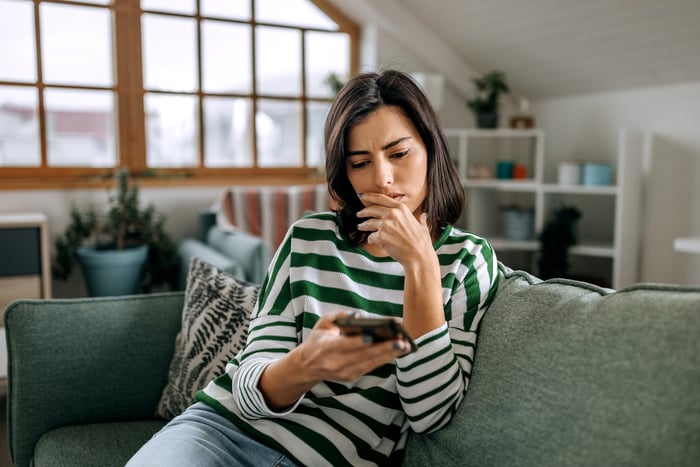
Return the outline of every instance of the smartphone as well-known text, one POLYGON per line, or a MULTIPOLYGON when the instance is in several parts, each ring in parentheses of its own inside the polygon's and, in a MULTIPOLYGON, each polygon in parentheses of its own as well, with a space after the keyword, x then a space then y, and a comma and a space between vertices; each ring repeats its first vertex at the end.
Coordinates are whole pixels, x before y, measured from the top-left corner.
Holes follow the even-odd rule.
POLYGON ((347 335, 370 334, 376 342, 394 339, 401 338, 410 344, 411 352, 417 350, 417 346, 413 340, 404 328, 399 320, 394 318, 363 318, 345 317, 334 320, 334 324, 338 326, 343 334, 347 335))

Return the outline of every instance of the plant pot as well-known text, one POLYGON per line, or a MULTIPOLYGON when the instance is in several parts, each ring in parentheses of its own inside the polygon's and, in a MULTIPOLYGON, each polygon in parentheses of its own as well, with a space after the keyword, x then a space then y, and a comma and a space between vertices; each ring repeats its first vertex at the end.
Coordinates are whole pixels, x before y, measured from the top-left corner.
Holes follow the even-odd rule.
POLYGON ((148 255, 148 244, 136 247, 119 250, 100 250, 88 247, 80 247, 77 251, 77 257, 82 270, 89 296, 113 296, 134 294, 138 293, 142 271, 148 255))
POLYGON ((499 120, 499 116, 498 112, 480 112, 476 114, 476 119, 477 127, 485 129, 497 128, 499 120))

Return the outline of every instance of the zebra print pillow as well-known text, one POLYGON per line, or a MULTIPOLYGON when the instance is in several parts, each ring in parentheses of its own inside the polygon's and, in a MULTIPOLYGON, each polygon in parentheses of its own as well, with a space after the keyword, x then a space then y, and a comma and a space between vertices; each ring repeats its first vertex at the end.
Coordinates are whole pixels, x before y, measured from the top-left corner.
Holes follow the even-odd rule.
POLYGON ((223 373, 225 366, 245 344, 247 338, 250 315, 256 302, 260 286, 241 281, 196 257, 192 257, 189 268, 182 319, 182 327, 176 338, 174 355, 169 368, 168 379, 157 408, 157 414, 166 419, 170 419, 181 413, 193 402, 195 393, 215 377, 223 373))

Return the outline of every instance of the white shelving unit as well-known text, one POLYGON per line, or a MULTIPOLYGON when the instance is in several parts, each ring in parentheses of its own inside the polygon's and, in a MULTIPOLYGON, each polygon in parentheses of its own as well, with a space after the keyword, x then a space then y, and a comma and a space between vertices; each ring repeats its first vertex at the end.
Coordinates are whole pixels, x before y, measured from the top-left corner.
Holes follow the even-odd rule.
POLYGON ((606 186, 558 185, 557 180, 545 178, 545 174, 556 174, 557 161, 544 156, 545 135, 541 129, 518 130, 514 129, 446 129, 445 133, 458 169, 467 197, 467 205, 460 221, 461 226, 486 237, 506 264, 537 273, 536 262, 540 244, 537 238, 552 211, 561 204, 575 205, 583 214, 577 225, 579 243, 570 249, 571 273, 586 278, 596 275, 604 285, 619 288, 636 283, 638 274, 639 223, 641 190, 641 162, 645 144, 644 133, 637 131, 620 130, 617 154, 611 156, 613 171, 613 185, 606 186), (528 240, 512 240, 505 237, 500 208, 511 205, 534 210, 533 237, 528 240), (508 160, 526 167, 525 179, 495 179, 497 162, 508 160), (490 178, 476 178, 471 175, 477 165, 488 166, 494 176, 490 178))

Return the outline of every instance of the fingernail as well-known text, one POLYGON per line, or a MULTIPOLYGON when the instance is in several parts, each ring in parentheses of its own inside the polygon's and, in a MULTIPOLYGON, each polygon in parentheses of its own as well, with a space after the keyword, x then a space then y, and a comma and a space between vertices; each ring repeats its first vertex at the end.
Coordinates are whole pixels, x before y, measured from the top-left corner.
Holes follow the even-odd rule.
POLYGON ((373 341, 373 336, 370 334, 363 334, 362 338, 363 342, 368 343, 372 343, 373 341))
POLYGON ((364 193, 357 193, 357 197, 360 199, 363 197, 364 193))
POLYGON ((395 341, 393 344, 394 351, 395 350, 405 350, 405 345, 403 342, 399 341, 395 341))

